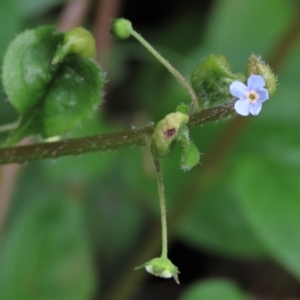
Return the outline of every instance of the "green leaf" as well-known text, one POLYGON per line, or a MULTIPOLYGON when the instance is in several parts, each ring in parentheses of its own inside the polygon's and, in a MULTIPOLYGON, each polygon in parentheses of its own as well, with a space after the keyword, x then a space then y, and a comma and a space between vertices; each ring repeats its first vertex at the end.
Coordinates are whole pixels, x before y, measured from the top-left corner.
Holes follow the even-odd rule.
MULTIPOLYGON (((56 73, 41 103, 36 108, 36 113, 30 123, 30 133, 40 133, 44 137, 48 137, 56 135, 60 135, 81 124, 83 120, 87 119, 97 108, 101 98, 101 90, 104 80, 104 76, 99 67, 93 61, 73 55, 65 59, 65 63, 61 67, 56 73)), ((24 116, 24 121, 26 120, 24 116)))
MULTIPOLYGON (((237 168, 233 184, 243 211, 256 234, 272 256, 279 262, 284 265, 287 269, 300 279, 300 240, 299 236, 300 228, 300 209, 299 166, 293 167, 279 158, 276 160, 271 160, 266 157, 260 157, 252 156, 244 159, 237 168)), ((285 157, 284 152, 281 157, 285 157)))
POLYGON ((44 26, 33 30, 27 30, 18 35, 9 46, 5 55, 3 65, 3 73, 2 77, 4 89, 8 96, 11 103, 15 108, 19 114, 24 115, 30 112, 39 102, 45 93, 45 89, 52 79, 56 67, 50 64, 59 43, 63 41, 63 34, 55 34, 56 28, 53 26, 44 26))
POLYGON ((59 64, 53 63, 53 59, 58 48, 63 47, 64 34, 56 32, 56 28, 52 26, 44 26, 21 33, 10 45, 5 55, 3 69, 3 84, 9 100, 22 117, 19 127, 10 136, 5 145, 10 147, 26 136, 34 134, 40 134, 44 137, 48 137, 62 134, 77 126, 89 117, 97 108, 102 98, 101 91, 104 81, 104 74, 94 60, 81 57, 75 54, 69 54, 78 46, 82 51, 82 45, 86 46, 83 40, 89 40, 89 44, 93 49, 93 37, 85 29, 73 30, 85 34, 83 38, 73 40, 71 50, 65 51, 64 55, 59 64))
POLYGON ((181 239, 194 246, 221 254, 237 258, 241 258, 250 257, 255 258, 265 256, 266 252, 260 241, 255 235, 242 213, 240 206, 234 194, 227 186, 230 183, 224 178, 222 178, 223 184, 214 185, 212 188, 201 194, 201 198, 197 199, 187 214, 182 220, 178 229, 178 233, 181 239))
POLYGON ((94 290, 95 276, 91 262, 91 254, 85 232, 80 208, 74 203, 52 199, 48 201, 40 199, 40 201, 27 203, 25 210, 21 211, 5 237, 2 246, 0 257, 1 268, 0 273, 0 293, 2 298, 7 300, 50 299, 64 300, 69 299, 84 300, 90 298, 94 290))
POLYGON ((180 298, 180 300, 237 300, 245 300, 250 299, 245 295, 240 290, 233 282, 225 280, 213 279, 199 282, 194 284, 188 288, 180 298))

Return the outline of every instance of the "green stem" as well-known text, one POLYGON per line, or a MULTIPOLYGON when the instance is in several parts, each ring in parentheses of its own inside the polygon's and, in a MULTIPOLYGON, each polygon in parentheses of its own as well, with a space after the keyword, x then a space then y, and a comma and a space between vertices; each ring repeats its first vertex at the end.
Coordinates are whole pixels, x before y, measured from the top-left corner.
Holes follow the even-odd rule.
POLYGON ((161 257, 166 258, 167 258, 167 227, 166 208, 165 197, 163 179, 163 175, 161 170, 160 161, 154 158, 154 162, 157 176, 157 181, 159 198, 160 204, 161 218, 162 238, 162 252, 161 257))
POLYGON ((193 91, 189 84, 184 77, 180 74, 178 70, 177 70, 165 59, 146 41, 143 37, 134 30, 132 28, 131 32, 132 36, 134 36, 147 50, 163 64, 177 80, 186 90, 190 96, 192 100, 195 110, 195 111, 199 111, 199 106, 197 97, 193 91))
MULTIPOLYGON (((15 163, 22 163, 30 161, 51 158, 53 159, 61 156, 72 155, 80 155, 91 152, 102 151, 117 150, 125 146, 144 146, 148 144, 149 135, 153 134, 154 126, 149 124, 148 126, 141 128, 137 128, 125 131, 73 139, 66 139, 61 141, 48 143, 39 143, 25 146, 10 148, 0 148, 0 164, 15 163)), ((232 104, 226 105, 204 110, 191 115, 188 124, 189 127, 195 127, 210 121, 223 119, 233 115, 232 104)))

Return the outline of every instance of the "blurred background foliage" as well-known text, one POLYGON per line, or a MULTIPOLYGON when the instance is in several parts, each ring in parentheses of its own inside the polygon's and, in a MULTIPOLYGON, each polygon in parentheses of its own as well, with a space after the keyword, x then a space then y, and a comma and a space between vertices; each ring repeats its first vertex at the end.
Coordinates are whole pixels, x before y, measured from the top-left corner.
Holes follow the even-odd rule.
MULTIPOLYGON (((0 257, 0 299, 136 299, 179 299, 183 300, 206 299, 246 299, 248 294, 259 299, 267 296, 277 300, 300 296, 300 175, 299 102, 300 46, 298 42, 286 58, 280 71, 278 91, 264 106, 259 117, 249 117, 249 121, 228 152, 216 168, 210 159, 212 171, 201 174, 201 168, 211 169, 205 163, 205 158, 214 150, 216 162, 223 148, 213 149, 214 142, 221 138, 228 121, 209 123, 191 130, 192 139, 203 154, 203 163, 187 174, 179 170, 179 151, 164 161, 164 179, 171 232, 170 243, 170 258, 179 268, 181 285, 155 278, 142 271, 133 271, 134 267, 159 254, 157 246, 160 242, 158 200, 155 176, 149 149, 125 148, 117 152, 87 154, 80 157, 66 157, 29 163, 23 166, 11 176, 9 167, 2 168, 0 192, 2 226, 0 257), (9 200, 8 209, 4 206, 9 200), (11 186, 12 192, 6 191, 11 186)), ((7 46, 17 33, 27 28, 47 23, 68 26, 67 8, 83 5, 85 12, 80 23, 95 33, 99 48, 98 59, 107 72, 106 95, 98 113, 81 127, 67 134, 64 138, 80 137, 136 127, 160 120, 166 114, 172 112, 179 103, 189 103, 188 96, 164 68, 133 39, 124 41, 114 40, 108 35, 109 19, 121 16, 131 20, 135 28, 162 54, 188 78, 199 60, 212 53, 224 54, 229 60, 236 72, 244 72, 249 55, 255 53, 267 59, 294 18, 299 16, 298 1, 266 0, 165 1, 153 0, 106 0, 98 1, 76 0, 0 0, 0 54, 1 60, 7 46)), ((1 90, 0 102, 1 124, 16 121, 17 115, 1 90)))

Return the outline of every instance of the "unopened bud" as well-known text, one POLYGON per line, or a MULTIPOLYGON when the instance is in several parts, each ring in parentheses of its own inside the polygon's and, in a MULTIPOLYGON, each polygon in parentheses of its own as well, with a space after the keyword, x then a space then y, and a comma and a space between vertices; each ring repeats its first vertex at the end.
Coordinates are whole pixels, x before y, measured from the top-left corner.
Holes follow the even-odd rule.
POLYGON ((277 86, 277 79, 270 66, 264 62, 261 58, 253 54, 249 57, 249 62, 247 66, 247 74, 248 76, 253 75, 253 74, 262 76, 264 79, 266 84, 265 88, 268 90, 269 96, 272 96, 276 90, 277 86))
POLYGON ((181 126, 187 123, 189 116, 180 112, 176 112, 167 115, 164 119, 159 122, 158 123, 152 135, 151 142, 151 150, 155 158, 161 159, 167 157, 171 153, 174 142, 175 141, 181 126))
POLYGON ((178 276, 179 272, 177 267, 167 258, 161 257, 157 258, 155 258, 142 265, 135 268, 136 269, 138 269, 145 268, 147 272, 155 276, 157 276, 163 278, 169 278, 173 277, 177 284, 179 284, 178 276))
POLYGON ((112 27, 110 31, 110 33, 122 39, 124 39, 128 38, 131 34, 132 30, 132 26, 130 21, 126 19, 122 18, 118 18, 120 19, 114 19, 110 22, 112 22, 112 27))

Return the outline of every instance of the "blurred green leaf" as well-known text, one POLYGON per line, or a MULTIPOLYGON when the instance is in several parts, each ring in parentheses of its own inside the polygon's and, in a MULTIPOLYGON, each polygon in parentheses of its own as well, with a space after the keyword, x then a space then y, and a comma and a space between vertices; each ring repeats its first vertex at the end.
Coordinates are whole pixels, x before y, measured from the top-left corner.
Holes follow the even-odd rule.
POLYGON ((18 12, 18 7, 15 2, 15 0, 3 0, 1 1, 0 2, 0 25, 1 23, 0 30, 0 51, 1 63, 2 61, 3 55, 6 48, 7 48, 8 44, 13 38, 16 32, 20 27, 22 23, 22 18, 20 18, 20 16, 18 12))
POLYGON ((1 298, 6 300, 51 299, 61 300, 72 299, 84 300, 89 298, 94 291, 95 275, 91 263, 91 255, 86 234, 83 225, 80 206, 67 200, 62 201, 51 199, 47 201, 41 200, 27 203, 25 210, 21 211, 5 237, 2 246, 0 258, 0 290, 1 298))
MULTIPOLYGON (((16 4, 15 0, 1 0, 0 3, 0 55, 1 75, 2 73, 2 65, 4 53, 8 46, 9 42, 13 39, 20 28, 23 20, 21 16, 19 15, 18 11, 18 7, 16 4)), ((13 108, 10 103, 3 101, 8 97, 4 94, 2 84, 2 79, 0 82, 0 109, 1 113, 0 124, 2 124, 16 120, 17 116, 16 112, 13 108)))
POLYGON ((285 167, 286 162, 270 160, 266 157, 250 156, 243 160, 237 168, 234 179, 233 184, 244 212, 248 219, 253 229, 269 251, 272 256, 300 279, 300 240, 299 236, 300 228, 300 192, 299 179, 300 173, 299 162, 294 168, 290 166, 285 167))
POLYGON ((239 300, 245 300, 250 299, 245 295, 244 295, 240 289, 232 282, 227 280, 215 279, 210 279, 212 280, 201 281, 194 284, 186 290, 180 298, 180 300, 239 300))
POLYGON ((246 61, 251 53, 263 55, 270 51, 280 35, 290 22, 294 7, 291 2, 278 0, 251 0, 245 1, 223 0, 217 2, 214 10, 209 21, 206 41, 205 50, 211 51, 213 49, 226 56, 230 62, 231 60, 235 66, 245 67, 246 61))
POLYGON ((187 216, 182 219, 178 231, 180 238, 185 241, 194 246, 221 254, 225 254, 237 258, 250 257, 255 258, 265 256, 266 252, 260 241, 253 232, 252 228, 245 219, 241 209, 233 193, 226 187, 218 185, 218 189, 213 188, 206 192, 191 208, 187 216))

